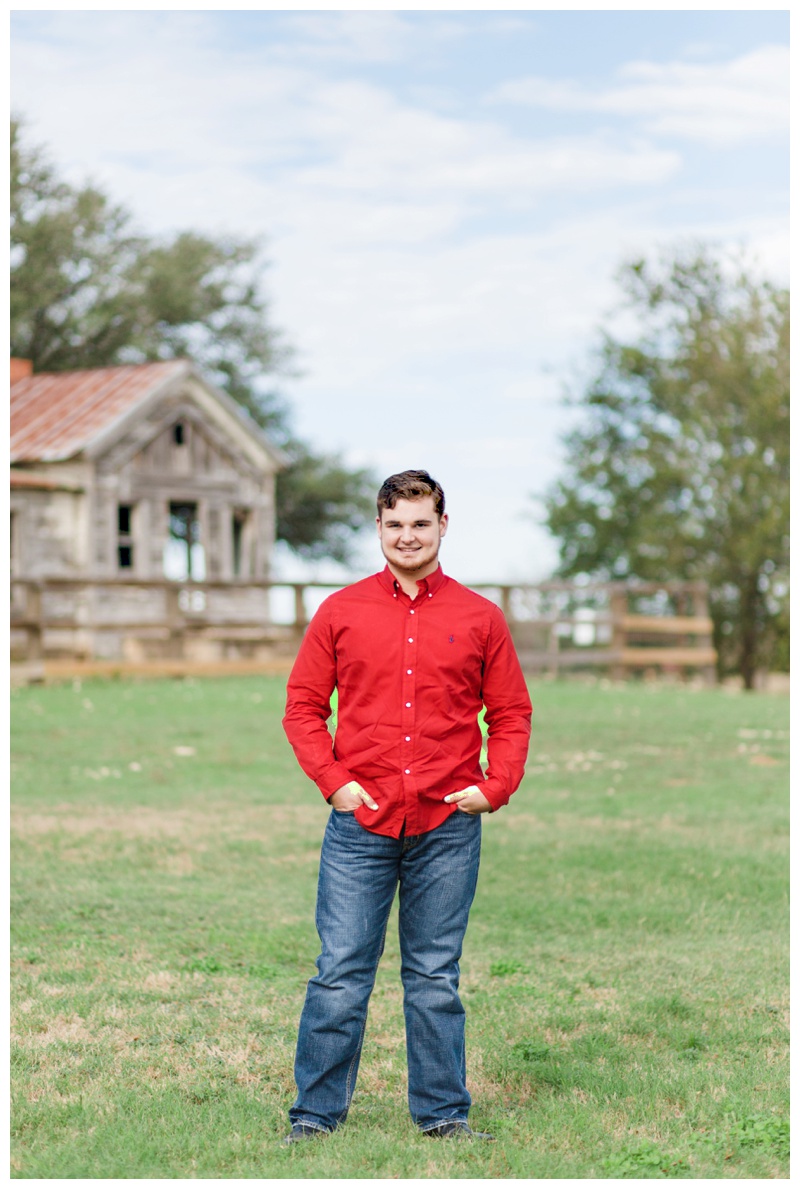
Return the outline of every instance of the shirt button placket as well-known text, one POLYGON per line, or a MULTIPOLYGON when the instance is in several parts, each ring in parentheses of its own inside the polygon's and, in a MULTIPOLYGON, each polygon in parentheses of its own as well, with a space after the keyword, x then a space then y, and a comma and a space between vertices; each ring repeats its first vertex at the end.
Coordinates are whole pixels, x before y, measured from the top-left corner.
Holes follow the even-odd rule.
POLYGON ((413 762, 414 728, 416 713, 416 673, 417 627, 415 620, 415 609, 410 608, 406 623, 406 635, 403 654, 403 673, 402 678, 403 700, 402 718, 403 738, 401 767, 404 786, 406 807, 406 818, 409 823, 409 832, 416 830, 416 782, 413 762))

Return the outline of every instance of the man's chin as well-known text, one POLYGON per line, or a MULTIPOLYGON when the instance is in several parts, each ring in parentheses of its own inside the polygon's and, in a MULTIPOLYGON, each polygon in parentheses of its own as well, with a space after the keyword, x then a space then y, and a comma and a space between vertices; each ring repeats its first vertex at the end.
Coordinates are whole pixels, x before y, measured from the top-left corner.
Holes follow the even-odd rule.
POLYGON ((387 561, 399 569, 409 573, 414 573, 427 567, 436 562, 436 557, 422 557, 418 554, 405 555, 402 554, 389 557, 385 556, 387 561))

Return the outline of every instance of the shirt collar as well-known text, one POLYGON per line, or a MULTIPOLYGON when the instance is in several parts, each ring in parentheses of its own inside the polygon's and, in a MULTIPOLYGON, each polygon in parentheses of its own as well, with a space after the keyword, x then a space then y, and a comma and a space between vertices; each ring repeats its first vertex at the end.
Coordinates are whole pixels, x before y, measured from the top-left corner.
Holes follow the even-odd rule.
MULTIPOLYGON (((446 583, 447 579, 440 564, 436 570, 425 578, 417 581, 418 595, 427 593, 433 595, 446 583)), ((399 589, 399 585, 387 564, 382 571, 376 575, 379 582, 388 592, 393 594, 399 589)))

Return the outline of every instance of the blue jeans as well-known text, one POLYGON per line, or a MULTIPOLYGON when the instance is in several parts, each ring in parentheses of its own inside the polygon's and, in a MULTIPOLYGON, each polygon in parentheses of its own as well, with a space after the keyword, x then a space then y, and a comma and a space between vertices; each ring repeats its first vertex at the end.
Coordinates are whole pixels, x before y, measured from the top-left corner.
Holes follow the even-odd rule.
POLYGON ((390 909, 399 883, 399 932, 408 1064, 408 1098, 412 1119, 423 1132, 448 1119, 466 1120, 471 1102, 465 1083, 465 1013, 458 995, 459 960, 479 871, 481 817, 457 810, 432 832, 397 839, 369 832, 360 825, 353 814, 332 810, 323 838, 315 919, 323 950, 316 962, 318 974, 309 981, 299 1029, 295 1068, 298 1096, 290 1111, 291 1122, 332 1131, 346 1119, 355 1086, 370 997, 383 948, 390 909))

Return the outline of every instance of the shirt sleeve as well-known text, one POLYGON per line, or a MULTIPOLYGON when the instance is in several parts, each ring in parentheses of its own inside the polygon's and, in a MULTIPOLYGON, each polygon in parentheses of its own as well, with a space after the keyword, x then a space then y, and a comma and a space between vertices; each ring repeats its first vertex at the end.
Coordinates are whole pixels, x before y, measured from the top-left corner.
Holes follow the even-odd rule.
POLYGON ((507 622, 498 608, 490 623, 485 655, 482 691, 488 735, 487 747, 488 761, 485 780, 476 784, 495 810, 506 804, 521 782, 527 757, 531 728, 532 705, 507 622))
POLYGON ((291 672, 287 686, 287 700, 283 727, 302 769, 318 786, 326 800, 337 790, 353 779, 348 769, 336 760, 332 738, 327 726, 331 711, 331 696, 336 685, 336 663, 331 610, 326 601, 318 610, 307 629, 291 672))

